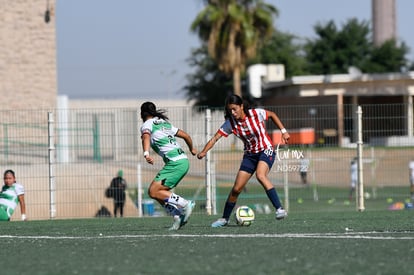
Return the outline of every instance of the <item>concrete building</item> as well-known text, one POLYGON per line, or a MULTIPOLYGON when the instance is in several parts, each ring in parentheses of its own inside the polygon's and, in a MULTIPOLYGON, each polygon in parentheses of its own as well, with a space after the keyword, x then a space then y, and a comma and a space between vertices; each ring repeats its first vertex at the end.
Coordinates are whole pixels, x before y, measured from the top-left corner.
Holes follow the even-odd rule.
POLYGON ((56 43, 56 31, 54 11, 55 4, 55 0, 12 0, 0 0, 0 93, 2 96, 2 105, 0 109, 12 109, 16 110, 50 108, 54 108, 56 104, 57 88, 56 43))
MULTIPOLYGON (((257 72, 249 67, 250 77, 254 79, 262 79, 259 83, 255 82, 258 87, 252 88, 255 92, 254 97, 259 98, 264 106, 301 106, 290 114, 287 109, 284 117, 302 115, 308 119, 297 120, 289 126, 297 129, 309 127, 309 119, 315 120, 320 121, 318 127, 321 135, 333 136, 334 144, 343 145, 346 139, 355 140, 355 119, 347 120, 345 114, 355 115, 357 105, 364 105, 395 104, 399 106, 386 113, 381 114, 383 117, 382 121, 387 127, 387 136, 400 136, 409 139, 403 145, 414 145, 414 128, 413 107, 414 85, 414 72, 400 73, 370 74, 363 74, 354 70, 350 70, 349 74, 325 75, 297 76, 287 79, 282 75, 275 73, 274 65, 268 66, 267 72, 274 71, 264 76, 265 71, 260 67, 265 65, 253 65, 259 66, 257 72), (324 110, 322 115, 317 109, 324 110)), ((379 136, 373 135, 374 131, 366 131, 363 138, 370 142, 378 142, 379 136)), ((377 129, 382 126, 376 125, 374 121, 366 120, 364 125, 366 129, 377 129)), ((370 114, 371 110, 367 108, 364 115, 367 117, 380 115, 378 114, 370 114)), ((382 139, 381 143, 388 145, 386 140, 382 139)), ((277 71, 283 74, 284 70, 280 68, 277 71)))

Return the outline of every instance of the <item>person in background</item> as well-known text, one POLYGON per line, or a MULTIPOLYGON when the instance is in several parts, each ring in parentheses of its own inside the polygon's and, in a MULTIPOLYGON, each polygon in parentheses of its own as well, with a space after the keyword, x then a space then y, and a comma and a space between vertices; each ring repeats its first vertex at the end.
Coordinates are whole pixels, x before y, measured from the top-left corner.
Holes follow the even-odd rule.
POLYGON ((349 196, 349 200, 352 201, 356 186, 358 178, 358 166, 357 159, 356 157, 352 159, 350 165, 350 174, 351 184, 349 196))
POLYGON ((216 144, 221 137, 226 137, 233 134, 243 141, 244 145, 244 153, 242 161, 233 186, 227 198, 222 216, 223 217, 212 223, 211 227, 222 227, 227 225, 231 214, 236 204, 238 197, 254 173, 256 173, 256 178, 263 187, 269 199, 276 210, 276 219, 279 220, 287 217, 287 211, 283 208, 276 191, 272 183, 268 178, 268 174, 275 160, 275 155, 272 142, 265 128, 265 121, 269 119, 281 130, 283 142, 287 143, 290 137, 280 119, 274 112, 259 108, 250 108, 249 104, 240 97, 236 95, 231 95, 227 97, 225 104, 225 121, 215 134, 206 144, 201 152, 196 156, 200 159, 204 158, 209 150, 216 144))
POLYGON ((123 217, 126 197, 126 193, 127 183, 125 179, 123 177, 123 170, 119 170, 116 177, 112 179, 110 185, 110 189, 112 193, 112 197, 114 201, 114 217, 117 217, 118 209, 119 211, 120 217, 123 217))
POLYGON ((307 179, 307 175, 309 167, 310 162, 309 159, 308 159, 304 157, 300 159, 300 164, 299 171, 302 183, 305 184, 307 184, 308 183, 307 179))
POLYGON ((190 136, 184 131, 172 125, 165 114, 165 110, 157 110, 155 104, 151 102, 146 102, 141 105, 141 117, 144 123, 141 128, 142 147, 144 152, 143 155, 147 163, 154 164, 154 159, 150 154, 150 147, 160 156, 163 158, 164 166, 157 174, 151 183, 148 189, 149 196, 159 202, 173 218, 173 224, 169 230, 177 230, 186 224, 195 206, 195 201, 187 200, 177 194, 170 191, 175 188, 189 170, 189 161, 186 154, 177 141, 177 137, 183 139, 187 145, 192 155, 196 155, 197 151, 193 146, 193 142, 190 136))
POLYGON ((0 221, 9 221, 14 212, 16 207, 19 202, 20 206, 21 214, 21 219, 26 222, 26 207, 24 197, 24 187, 20 184, 16 182, 15 174, 13 170, 6 170, 4 173, 4 184, 2 187, 0 194, 0 221))
POLYGON ((411 199, 414 203, 414 160, 411 160, 409 163, 409 177, 410 189, 410 193, 411 199))

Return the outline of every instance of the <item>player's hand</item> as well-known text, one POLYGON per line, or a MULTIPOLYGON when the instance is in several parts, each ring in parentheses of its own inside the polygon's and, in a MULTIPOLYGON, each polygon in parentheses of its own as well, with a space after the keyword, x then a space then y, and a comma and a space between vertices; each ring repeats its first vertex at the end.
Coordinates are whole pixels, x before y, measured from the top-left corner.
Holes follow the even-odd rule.
POLYGON ((197 153, 197 149, 196 148, 192 148, 191 153, 194 157, 197 153))
POLYGON ((145 156, 145 158, 146 162, 150 164, 154 164, 154 159, 150 156, 145 156))
POLYGON ((282 137, 285 143, 288 144, 288 141, 290 137, 289 133, 285 132, 287 133, 282 134, 282 137))
POLYGON ((197 154, 197 158, 200 159, 204 158, 206 154, 205 152, 201 152, 197 154))

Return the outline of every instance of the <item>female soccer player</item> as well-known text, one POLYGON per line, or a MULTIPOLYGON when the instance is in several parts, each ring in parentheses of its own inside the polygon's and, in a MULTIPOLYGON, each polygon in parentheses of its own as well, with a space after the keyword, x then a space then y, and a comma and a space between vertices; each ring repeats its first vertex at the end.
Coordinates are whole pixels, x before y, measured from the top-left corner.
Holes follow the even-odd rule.
POLYGON ((176 137, 182 138, 187 145, 192 155, 196 155, 197 151, 193 146, 192 138, 184 131, 173 126, 169 121, 163 110, 157 110, 155 104, 151 102, 146 102, 141 105, 141 117, 144 122, 141 128, 142 145, 145 159, 149 164, 153 164, 154 160, 150 154, 150 146, 159 155, 163 158, 165 165, 157 174, 149 186, 148 193, 150 197, 158 201, 174 219, 173 225, 169 230, 177 230, 187 222, 195 205, 195 201, 189 201, 170 191, 172 188, 176 187, 189 170, 189 162, 187 156, 177 141, 176 137))
POLYGON ((198 153, 197 157, 201 160, 222 136, 226 137, 233 133, 244 142, 244 153, 242 161, 233 186, 226 201, 222 217, 213 223, 211 227, 222 227, 227 225, 231 214, 236 204, 238 196, 242 192, 250 178, 256 171, 256 178, 265 190, 268 197, 272 203, 276 210, 276 219, 282 219, 287 216, 287 212, 283 208, 276 191, 273 185, 269 179, 268 174, 274 162, 274 151, 272 142, 265 128, 265 121, 270 118, 277 127, 281 129, 283 141, 287 143, 290 137, 282 123, 275 113, 264 109, 259 108, 251 109, 247 102, 243 101, 238 95, 231 95, 226 99, 225 106, 225 122, 216 133, 206 144, 202 151, 198 153))
POLYGON ((1 190, 0 195, 0 221, 9 221, 18 203, 20 204, 21 214, 21 218, 24 222, 26 219, 26 209, 24 197, 24 187, 20 184, 16 182, 15 174, 13 170, 6 170, 4 173, 4 184, 1 190))

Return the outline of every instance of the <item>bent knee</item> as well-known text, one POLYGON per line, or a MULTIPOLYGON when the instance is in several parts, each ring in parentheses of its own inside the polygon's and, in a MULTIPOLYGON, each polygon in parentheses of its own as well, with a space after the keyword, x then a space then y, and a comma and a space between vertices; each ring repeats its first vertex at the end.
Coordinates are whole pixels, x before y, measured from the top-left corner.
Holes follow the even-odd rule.
POLYGON ((148 196, 152 198, 154 198, 154 193, 150 187, 147 192, 148 196))
POLYGON ((151 185, 150 186, 148 190, 148 193, 149 197, 150 197, 154 199, 155 198, 157 193, 158 193, 158 188, 155 187, 157 186, 151 185))

